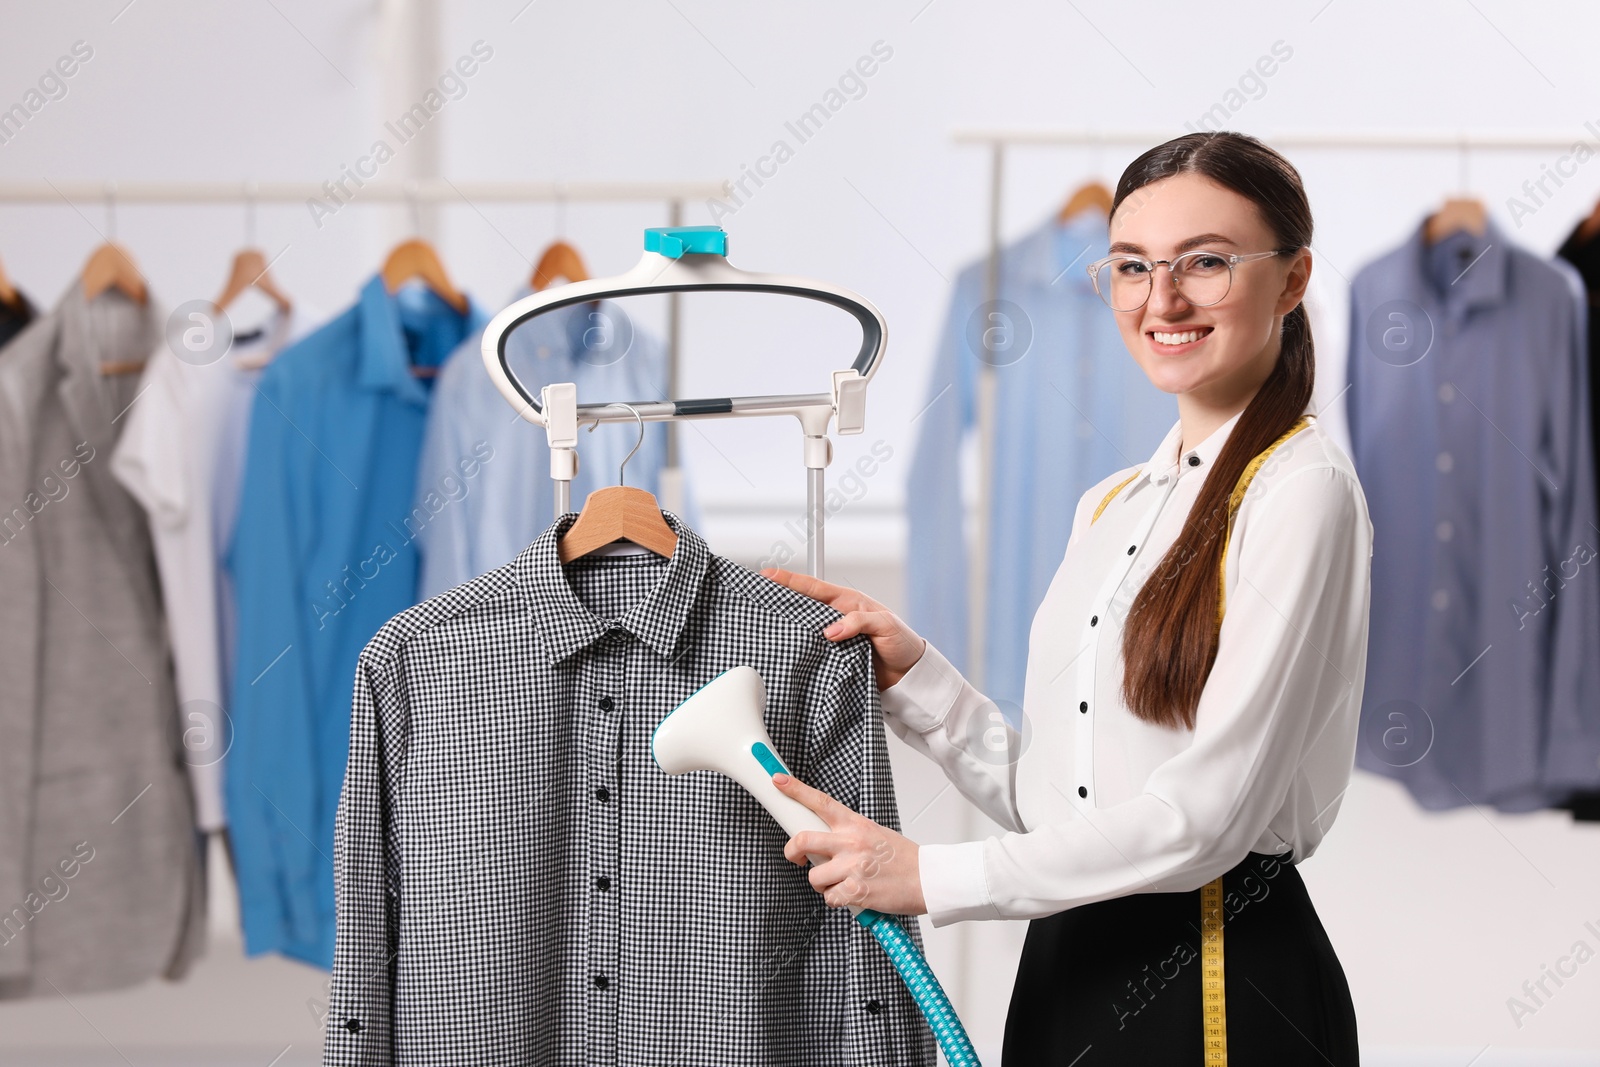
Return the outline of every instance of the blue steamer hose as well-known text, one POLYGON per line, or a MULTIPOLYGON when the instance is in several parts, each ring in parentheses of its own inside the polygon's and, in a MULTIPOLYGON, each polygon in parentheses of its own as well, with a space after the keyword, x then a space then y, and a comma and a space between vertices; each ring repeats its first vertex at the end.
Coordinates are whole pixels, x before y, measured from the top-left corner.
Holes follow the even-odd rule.
POLYGON ((856 917, 858 922, 872 933, 890 959, 928 1023, 950 1067, 982 1067, 967 1034, 949 1000, 925 958, 902 927, 881 913, 863 908, 856 917))

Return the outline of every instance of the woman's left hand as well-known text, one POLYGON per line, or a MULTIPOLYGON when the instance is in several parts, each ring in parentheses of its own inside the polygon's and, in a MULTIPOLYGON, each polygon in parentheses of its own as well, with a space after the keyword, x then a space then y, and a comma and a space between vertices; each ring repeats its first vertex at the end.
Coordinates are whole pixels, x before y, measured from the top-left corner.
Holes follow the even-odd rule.
POLYGON ((823 894, 826 903, 833 907, 857 906, 893 915, 921 915, 927 911, 920 881, 917 843, 857 813, 825 793, 783 773, 772 776, 775 786, 820 816, 829 825, 829 831, 803 831, 790 839, 783 852, 790 861, 804 866, 810 853, 824 859, 808 873, 810 884, 823 894))

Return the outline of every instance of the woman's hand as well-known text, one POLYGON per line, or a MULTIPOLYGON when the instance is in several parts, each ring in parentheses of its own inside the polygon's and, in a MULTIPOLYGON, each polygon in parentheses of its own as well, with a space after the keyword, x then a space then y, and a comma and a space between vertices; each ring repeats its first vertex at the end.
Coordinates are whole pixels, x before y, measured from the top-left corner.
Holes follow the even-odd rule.
POLYGON ((880 691, 896 684, 922 656, 926 642, 901 619, 878 602, 854 589, 844 587, 809 576, 777 568, 764 568, 760 573, 771 580, 829 605, 845 616, 823 630, 824 637, 839 642, 861 633, 867 634, 872 646, 876 680, 880 691))
POLYGON ((772 778, 781 792, 803 804, 828 822, 829 832, 803 831, 790 839, 783 853, 793 863, 805 865, 809 854, 825 858, 809 872, 808 879, 830 907, 856 906, 894 915, 921 915, 927 911, 920 882, 917 843, 855 812, 827 794, 781 772, 772 778))

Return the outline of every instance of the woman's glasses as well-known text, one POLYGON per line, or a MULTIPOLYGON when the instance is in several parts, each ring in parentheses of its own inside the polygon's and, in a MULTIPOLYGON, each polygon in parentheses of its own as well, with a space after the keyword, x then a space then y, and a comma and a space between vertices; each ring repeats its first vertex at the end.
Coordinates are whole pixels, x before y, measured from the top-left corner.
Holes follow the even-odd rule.
POLYGON ((1155 269, 1159 265, 1166 265, 1178 294, 1190 305, 1202 307, 1217 304, 1226 297, 1231 288, 1235 266, 1295 251, 1289 248, 1248 254, 1232 254, 1209 250, 1196 250, 1184 253, 1169 260, 1151 260, 1128 254, 1111 255, 1087 266, 1087 270, 1100 297, 1113 311, 1126 312, 1142 308, 1150 296, 1155 269))

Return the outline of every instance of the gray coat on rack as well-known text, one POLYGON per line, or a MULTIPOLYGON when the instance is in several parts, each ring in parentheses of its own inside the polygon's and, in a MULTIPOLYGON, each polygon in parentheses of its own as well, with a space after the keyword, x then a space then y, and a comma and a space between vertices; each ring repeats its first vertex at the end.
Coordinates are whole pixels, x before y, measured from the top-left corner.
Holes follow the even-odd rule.
POLYGON ((161 601, 145 514, 113 477, 109 465, 121 414, 138 394, 138 374, 101 374, 103 363, 142 362, 161 337, 154 311, 112 290, 88 302, 76 283, 52 312, 39 318, 0 352, 0 997, 65 994, 130 985, 158 975, 180 976, 201 945, 203 904, 202 881, 161 601))

